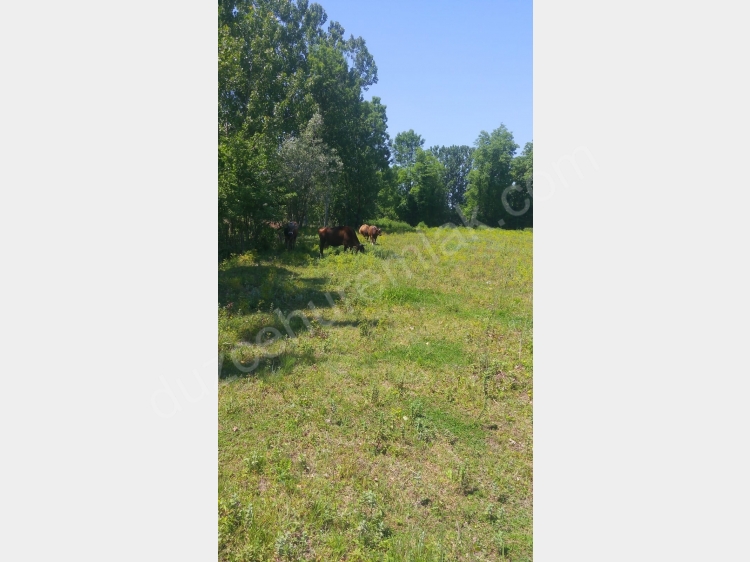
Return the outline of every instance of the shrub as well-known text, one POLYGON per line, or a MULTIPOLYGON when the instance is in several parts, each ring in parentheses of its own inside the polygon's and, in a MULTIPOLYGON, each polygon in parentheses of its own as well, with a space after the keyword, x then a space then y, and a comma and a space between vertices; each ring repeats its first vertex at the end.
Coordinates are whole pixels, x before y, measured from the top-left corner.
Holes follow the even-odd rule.
POLYGON ((385 218, 381 219, 376 219, 369 221, 365 221, 365 224, 378 226, 383 231, 387 234, 392 233, 414 232, 415 228, 405 222, 385 218))

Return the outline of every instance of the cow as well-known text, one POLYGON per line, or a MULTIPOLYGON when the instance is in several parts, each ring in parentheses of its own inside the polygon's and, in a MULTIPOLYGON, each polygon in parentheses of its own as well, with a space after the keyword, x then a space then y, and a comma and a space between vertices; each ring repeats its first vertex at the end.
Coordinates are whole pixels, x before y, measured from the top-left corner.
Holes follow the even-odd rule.
POLYGON ((377 237, 382 233, 381 229, 373 225, 368 227, 367 236, 372 244, 375 246, 377 237))
POLYGON ((369 236, 368 232, 370 227, 366 224, 364 224, 360 227, 359 232, 359 234, 366 238, 370 237, 369 236))
POLYGON ((323 257, 323 252, 326 247, 333 247, 344 246, 344 251, 351 248, 355 252, 364 252, 364 245, 360 243, 353 228, 348 226, 338 226, 334 227, 323 227, 318 230, 320 241, 320 256, 323 257))
POLYGON ((298 224, 295 222, 289 222, 283 229, 287 249, 293 250, 295 246, 299 228, 298 224))

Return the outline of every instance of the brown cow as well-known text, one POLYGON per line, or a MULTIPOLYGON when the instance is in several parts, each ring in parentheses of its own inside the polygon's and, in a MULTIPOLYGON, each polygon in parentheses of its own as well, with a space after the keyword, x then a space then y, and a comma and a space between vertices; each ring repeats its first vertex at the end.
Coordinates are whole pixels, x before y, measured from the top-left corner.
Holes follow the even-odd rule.
POLYGON ((359 230, 359 234, 366 238, 370 237, 369 236, 369 228, 370 228, 367 224, 363 224, 360 228, 359 230))
POLYGON ((375 226, 369 226, 368 229, 367 236, 372 244, 375 245, 377 237, 382 233, 381 229, 375 226))
POLYGON ((360 243, 353 228, 346 226, 338 226, 334 227, 323 227, 318 230, 320 241, 320 256, 323 257, 323 252, 326 247, 333 247, 344 246, 344 251, 351 248, 355 252, 364 252, 364 245, 360 243))
POLYGON ((289 222, 283 229, 287 249, 293 250, 295 246, 299 228, 298 224, 295 222, 289 222))

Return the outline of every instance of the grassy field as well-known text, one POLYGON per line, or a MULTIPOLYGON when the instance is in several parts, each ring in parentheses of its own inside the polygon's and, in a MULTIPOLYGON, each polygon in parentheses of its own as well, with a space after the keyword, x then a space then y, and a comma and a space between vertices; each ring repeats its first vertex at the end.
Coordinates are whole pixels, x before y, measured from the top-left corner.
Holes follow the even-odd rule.
POLYGON ((362 255, 328 248, 323 259, 318 258, 317 236, 303 235, 294 251, 239 255, 219 266, 219 350, 223 355, 219 393, 219 560, 428 561, 532 560, 532 235, 530 231, 435 229, 383 236, 362 255))

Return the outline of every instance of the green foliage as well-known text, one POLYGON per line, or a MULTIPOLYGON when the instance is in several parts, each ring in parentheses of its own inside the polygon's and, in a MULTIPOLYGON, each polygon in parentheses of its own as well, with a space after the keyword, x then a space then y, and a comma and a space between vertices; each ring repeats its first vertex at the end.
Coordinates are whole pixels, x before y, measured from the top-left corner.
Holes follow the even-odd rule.
POLYGON ((528 210, 517 217, 516 220, 509 219, 508 222, 519 228, 532 227, 533 223, 533 143, 529 142, 524 147, 522 154, 513 159, 511 167, 511 173, 516 189, 510 191, 507 196, 507 204, 516 212, 522 211, 527 208, 528 210))
POLYGON ((243 459, 243 463, 244 462, 248 471, 259 474, 263 473, 266 462, 265 456, 261 453, 255 450, 250 457, 243 459))
POLYGON ((391 534, 391 531, 385 523, 384 519, 385 515, 378 503, 376 494, 371 490, 366 490, 362 495, 360 499, 360 504, 358 512, 358 523, 356 529, 358 539, 364 547, 371 548, 376 546, 391 534))
POLYGON ((315 113, 299 137, 289 136, 282 143, 280 150, 282 166, 282 177, 288 181, 292 195, 288 204, 288 215, 299 224, 303 224, 315 202, 330 200, 330 191, 342 169, 342 163, 335 150, 328 147, 321 139, 323 123, 320 113, 315 113))
POLYGON ((473 154, 473 168, 469 174, 469 184, 466 194, 466 205, 464 211, 468 217, 475 211, 477 220, 490 226, 498 225, 503 227, 520 228, 531 225, 531 219, 529 212, 531 203, 530 192, 527 193, 525 182, 533 171, 531 142, 527 144, 519 163, 513 158, 518 146, 514 141, 512 133, 502 124, 490 134, 483 130, 475 143, 476 148, 473 154))
POLYGON ((347 224, 375 212, 383 175, 388 169, 389 154, 385 108, 376 97, 369 101, 362 100, 362 92, 377 81, 377 67, 362 38, 344 39, 344 29, 335 21, 324 31, 327 16, 321 6, 297 0, 247 0, 219 6, 218 45, 219 70, 218 115, 219 147, 219 229, 220 259, 247 249, 269 247, 274 236, 267 223, 288 220, 347 224))
POLYGON ((303 559, 305 553, 308 547, 308 537, 305 529, 296 529, 294 530, 287 530, 281 533, 276 537, 275 544, 275 552, 279 559, 294 562, 303 559))
POLYGON ((393 144, 394 164, 378 195, 378 209, 383 217, 400 219, 411 225, 422 223, 428 226, 439 226, 447 223, 460 224, 462 208, 465 216, 477 212, 476 220, 484 224, 509 228, 531 227, 533 220, 531 204, 533 170, 532 143, 527 143, 522 154, 514 158, 517 147, 510 132, 502 125, 490 135, 482 130, 475 147, 461 146, 432 146, 429 151, 422 151, 423 138, 412 130, 398 134, 393 144))
POLYGON ((249 137, 240 134, 232 136, 220 136, 218 150, 218 203, 220 259, 227 258, 230 252, 242 252, 248 248, 250 240, 254 240, 256 247, 268 247, 272 238, 265 228, 265 221, 276 220, 279 216, 277 209, 285 200, 285 192, 274 179, 278 166, 274 146, 269 144, 264 136, 257 134, 249 137))
POLYGON ((398 133, 395 137, 392 145, 393 151, 393 159, 396 166, 403 168, 408 168, 416 163, 417 150, 422 148, 425 140, 411 129, 409 131, 398 133))
MULTIPOLYGON (((329 38, 328 42, 316 44, 310 54, 311 76, 308 83, 312 95, 318 104, 324 120, 323 141, 336 151, 343 164, 343 170, 327 204, 328 214, 324 210, 315 217, 319 224, 352 224, 360 222, 363 217, 373 213, 377 203, 377 193, 381 183, 380 176, 388 167, 389 154, 385 107, 376 96, 370 101, 362 101, 361 90, 368 85, 368 81, 377 81, 377 75, 370 75, 377 69, 361 70, 370 78, 365 78, 347 65, 347 59, 352 57, 364 60, 368 57, 364 41, 351 39, 354 43, 343 43, 329 38)), ((332 24, 333 34, 343 33, 343 27, 332 24)))
POLYGON ((377 225, 385 234, 393 234, 409 232, 414 232, 415 228, 407 223, 402 221, 395 220, 387 218, 376 219, 364 221, 363 222, 369 225, 377 225))
POLYGON ((397 210, 399 217, 410 224, 415 224, 423 222, 430 226, 439 226, 448 220, 448 198, 443 176, 444 170, 443 166, 431 152, 424 151, 420 148, 416 148, 414 163, 398 170, 399 186, 403 194, 397 210))
POLYGON ((444 166, 444 180, 446 187, 448 201, 448 205, 452 208, 464 204, 465 200, 465 194, 468 184, 468 175, 472 168, 473 156, 474 149, 465 145, 459 146, 453 145, 448 147, 440 146, 431 147, 430 150, 444 166))
POLYGON ((293 220, 304 225, 362 224, 365 217, 378 215, 386 219, 433 226, 459 221, 454 209, 465 203, 468 211, 476 209, 481 222, 519 228, 531 226, 532 160, 530 142, 520 157, 512 159, 516 147, 504 126, 490 134, 481 132, 476 149, 464 146, 436 147, 423 151, 424 139, 412 130, 398 133, 391 144, 387 130, 386 107, 377 96, 365 101, 362 93, 378 81, 377 66, 362 37, 345 37, 345 29, 336 21, 323 28, 328 18, 321 5, 300 0, 242 0, 218 5, 218 206, 220 259, 252 249, 268 249, 275 244, 275 233, 268 224, 293 220))

